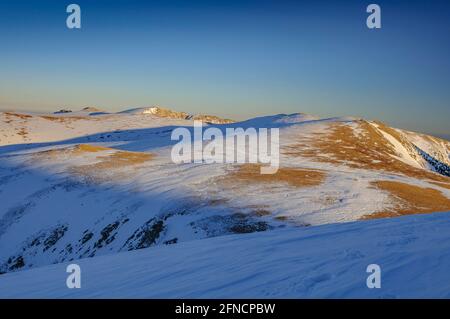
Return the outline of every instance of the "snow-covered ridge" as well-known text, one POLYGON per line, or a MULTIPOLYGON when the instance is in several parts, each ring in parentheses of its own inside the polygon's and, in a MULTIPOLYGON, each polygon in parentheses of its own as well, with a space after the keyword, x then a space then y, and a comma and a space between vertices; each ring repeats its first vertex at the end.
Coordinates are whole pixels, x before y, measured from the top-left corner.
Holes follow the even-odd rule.
POLYGON ((414 216, 298 229, 292 228, 263 233, 225 236, 168 246, 162 246, 107 256, 77 260, 82 272, 81 289, 67 289, 65 285, 67 263, 59 264, 0 276, 0 298, 450 298, 450 242, 447 237, 450 232, 450 213, 414 216), (381 267, 381 289, 367 289, 367 265, 375 263, 381 267))
POLYGON ((210 115, 205 115, 201 114, 193 115, 183 112, 179 112, 175 111, 165 108, 157 106, 153 106, 146 108, 136 108, 124 111, 119 113, 131 114, 135 114, 152 115, 163 118, 182 119, 190 120, 192 119, 214 124, 220 124, 231 123, 235 121, 228 119, 224 119, 216 116, 210 115))

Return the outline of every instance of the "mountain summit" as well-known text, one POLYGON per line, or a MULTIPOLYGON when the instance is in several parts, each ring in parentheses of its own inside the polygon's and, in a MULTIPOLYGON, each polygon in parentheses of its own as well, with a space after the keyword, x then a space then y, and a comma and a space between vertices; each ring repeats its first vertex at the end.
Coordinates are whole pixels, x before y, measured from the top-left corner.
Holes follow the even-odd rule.
POLYGON ((184 119, 188 120, 190 119, 202 121, 207 123, 216 124, 220 124, 231 123, 235 121, 228 119, 223 119, 219 117, 211 115, 203 115, 201 114, 193 115, 183 112, 174 111, 169 109, 157 106, 153 106, 146 108, 136 108, 124 111, 119 113, 141 114, 148 115, 153 115, 161 118, 180 119, 184 119))

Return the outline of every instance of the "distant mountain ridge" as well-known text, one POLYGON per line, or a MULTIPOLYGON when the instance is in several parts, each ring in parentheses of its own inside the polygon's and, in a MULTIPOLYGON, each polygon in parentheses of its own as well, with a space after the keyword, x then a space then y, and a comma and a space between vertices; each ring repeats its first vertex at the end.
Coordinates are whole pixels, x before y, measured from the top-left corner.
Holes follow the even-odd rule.
POLYGON ((224 119, 217 116, 211 115, 205 115, 201 114, 193 115, 183 112, 174 111, 169 109, 156 106, 145 108, 137 108, 123 111, 118 113, 146 114, 148 114, 164 118, 180 119, 184 119, 188 120, 192 119, 214 124, 221 124, 231 123, 236 122, 230 119, 224 119))

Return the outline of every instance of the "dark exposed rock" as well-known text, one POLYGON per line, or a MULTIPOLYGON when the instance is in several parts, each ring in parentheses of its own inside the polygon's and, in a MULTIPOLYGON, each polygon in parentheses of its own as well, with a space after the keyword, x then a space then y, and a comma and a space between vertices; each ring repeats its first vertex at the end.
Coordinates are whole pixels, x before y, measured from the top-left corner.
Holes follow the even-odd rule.
POLYGON ((241 213, 237 213, 229 215, 218 215, 210 217, 205 218, 190 224, 195 230, 200 229, 205 232, 208 237, 218 236, 223 234, 244 233, 248 233, 264 231, 271 229, 267 222, 263 221, 259 221, 252 216, 241 213))
POLYGON ((260 221, 260 222, 253 223, 249 223, 237 224, 233 226, 230 227, 229 230, 234 233, 246 233, 259 232, 268 230, 268 226, 266 222, 264 222, 260 221))
POLYGON ((73 249, 71 244, 70 243, 66 245, 65 250, 66 252, 70 254, 71 252, 72 254, 73 249))
POLYGON ((415 146, 415 147, 417 151, 433 168, 436 172, 440 174, 445 176, 450 177, 450 166, 449 166, 444 163, 443 163, 437 159, 421 149, 419 147, 415 146))
POLYGON ((23 257, 22 256, 18 256, 13 262, 13 263, 9 268, 10 270, 14 270, 19 269, 25 266, 25 262, 23 257))
POLYGON ((66 225, 61 225, 53 230, 50 234, 45 240, 43 244, 44 244, 43 252, 47 250, 56 244, 64 235, 68 228, 66 225))
POLYGON ((164 221, 159 219, 152 218, 148 221, 142 226, 133 233, 128 239, 122 248, 126 247, 128 251, 129 250, 139 249, 146 248, 156 243, 156 241, 160 236, 160 235, 165 229, 164 221))
POLYGON ((61 110, 54 112, 54 114, 59 114, 70 113, 73 111, 69 109, 61 109, 61 110))
POLYGON ((89 233, 86 233, 80 241, 81 243, 81 245, 83 245, 93 237, 93 233, 91 232, 87 232, 89 233))
POLYGON ((101 232, 101 236, 100 238, 94 245, 95 248, 100 248, 110 243, 115 239, 115 235, 111 236, 112 232, 118 228, 121 222, 117 221, 113 223, 106 226, 101 232))
POLYGON ((166 245, 176 244, 178 242, 178 238, 172 238, 174 239, 167 240, 162 243, 166 245))

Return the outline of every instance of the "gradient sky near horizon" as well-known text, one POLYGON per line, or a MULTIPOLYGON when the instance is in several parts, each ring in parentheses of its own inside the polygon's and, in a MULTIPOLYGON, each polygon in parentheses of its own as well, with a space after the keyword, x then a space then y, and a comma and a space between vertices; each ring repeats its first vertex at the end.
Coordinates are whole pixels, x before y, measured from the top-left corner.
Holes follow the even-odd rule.
POLYGON ((42 0, 38 1, 2 0, 0 4, 0 110, 54 111, 63 108, 77 109, 87 106, 95 106, 110 111, 156 104, 191 113, 207 113, 236 118, 244 118, 266 114, 303 112, 325 116, 358 116, 370 119, 378 119, 398 127, 450 137, 450 1, 402 1, 398 0, 380 1, 343 0, 338 1, 192 0, 179 1, 93 0, 42 0), (377 2, 382 8, 382 30, 369 30, 366 26, 366 6, 377 2), (66 26, 66 6, 71 3, 80 4, 82 13, 82 30, 69 30, 66 26))

